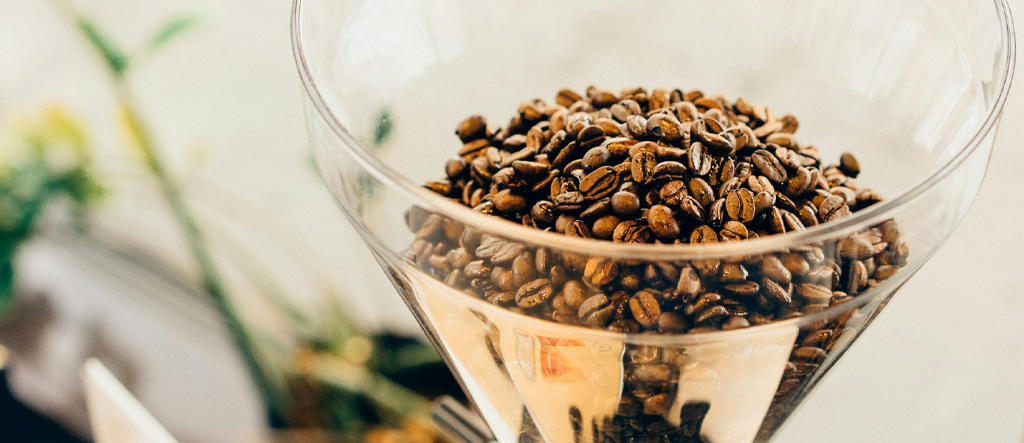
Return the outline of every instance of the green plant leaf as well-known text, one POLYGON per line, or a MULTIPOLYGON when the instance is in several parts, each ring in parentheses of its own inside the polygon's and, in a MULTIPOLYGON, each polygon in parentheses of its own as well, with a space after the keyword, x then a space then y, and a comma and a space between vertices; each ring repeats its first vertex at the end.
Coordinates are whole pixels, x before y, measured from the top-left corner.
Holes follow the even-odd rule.
POLYGON ((77 24, 80 29, 85 35, 90 43, 99 53, 103 58, 111 70, 116 74, 120 74, 126 71, 129 65, 129 57, 122 51, 106 36, 102 33, 97 25, 86 18, 79 16, 77 19, 77 24))
POLYGON ((197 15, 184 15, 172 18, 166 22, 151 36, 146 45, 146 51, 153 52, 172 41, 177 37, 199 25, 201 21, 201 17, 197 15))

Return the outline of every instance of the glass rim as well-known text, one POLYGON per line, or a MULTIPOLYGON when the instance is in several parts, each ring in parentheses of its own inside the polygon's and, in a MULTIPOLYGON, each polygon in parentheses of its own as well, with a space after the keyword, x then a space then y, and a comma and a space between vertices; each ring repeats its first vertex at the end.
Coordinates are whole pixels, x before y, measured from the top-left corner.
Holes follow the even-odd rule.
POLYGON ((740 255, 752 255, 786 249, 795 245, 815 243, 849 234, 883 222, 905 205, 932 189, 974 153, 996 124, 1005 104, 1013 80, 1016 44, 1013 21, 1007 0, 993 0, 1003 33, 1004 68, 998 81, 999 92, 987 111, 986 117, 974 131, 972 138, 949 160, 934 170, 930 174, 891 198, 854 213, 843 219, 817 225, 801 231, 794 231, 736 242, 721 242, 709 245, 669 244, 630 244, 579 238, 527 227, 507 220, 482 214, 413 182, 389 166, 358 142, 336 116, 321 94, 306 57, 302 26, 303 0, 292 0, 291 35, 293 55, 304 91, 318 113, 360 165, 378 180, 438 213, 485 232, 496 233, 500 236, 570 252, 593 254, 615 259, 676 260, 711 259, 740 255))

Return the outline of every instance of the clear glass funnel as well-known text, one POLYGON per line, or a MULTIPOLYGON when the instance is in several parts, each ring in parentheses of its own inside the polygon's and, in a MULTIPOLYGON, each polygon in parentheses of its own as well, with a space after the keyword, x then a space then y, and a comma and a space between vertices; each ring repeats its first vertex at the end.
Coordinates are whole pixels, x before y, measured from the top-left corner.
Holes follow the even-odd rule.
MULTIPOLYGON (((305 88, 309 132, 323 179, 461 382, 498 441, 595 442, 653 441, 738 443, 767 442, 900 287, 934 253, 964 217, 984 177, 1013 70, 1014 50, 1012 23, 1005 1, 906 0, 714 2, 681 0, 615 1, 295 0, 293 38, 297 63, 305 88), (699 89, 733 98, 745 96, 801 118, 800 138, 817 146, 825 159, 836 160, 842 151, 856 152, 864 171, 858 181, 884 194, 888 199, 834 223, 760 239, 709 246, 634 245, 589 241, 532 229, 476 213, 421 186, 443 175, 443 164, 462 147, 452 133, 456 124, 471 113, 502 122, 525 98, 551 98, 563 86, 583 90, 588 84, 614 90, 635 86, 699 89), (615 332, 537 318, 576 314, 578 306, 537 313, 504 306, 493 285, 516 260, 528 263, 531 276, 549 281, 556 298, 568 280, 595 279, 594 269, 609 270, 608 278, 637 279, 663 297, 676 296, 688 279, 722 281, 726 269, 740 269, 776 282, 804 302, 799 310, 780 308, 770 324, 749 316, 744 304, 709 298, 686 314, 689 322, 735 321, 750 328, 669 335, 615 332), (453 262, 466 252, 483 259, 473 275, 453 275, 453 262), (849 249, 852 242, 870 247, 849 249)), ((629 317, 629 303, 611 293, 603 316, 629 317)), ((732 295, 764 304, 764 292, 732 295)))

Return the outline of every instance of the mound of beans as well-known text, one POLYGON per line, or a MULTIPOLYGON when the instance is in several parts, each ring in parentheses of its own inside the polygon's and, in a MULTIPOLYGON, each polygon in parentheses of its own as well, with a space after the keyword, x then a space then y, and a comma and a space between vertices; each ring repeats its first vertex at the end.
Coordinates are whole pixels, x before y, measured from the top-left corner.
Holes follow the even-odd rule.
MULTIPOLYGON (((445 178, 425 184, 433 191, 480 212, 534 228, 597 241, 701 245, 740 241, 801 230, 847 217, 882 200, 880 194, 856 182, 862 167, 852 153, 843 153, 836 163, 824 163, 817 148, 796 138, 799 121, 792 115, 777 116, 770 108, 741 97, 733 102, 697 91, 633 88, 615 92, 589 87, 583 95, 568 89, 560 90, 551 104, 539 99, 523 102, 505 127, 492 126, 479 114, 459 122, 455 131, 462 149, 444 165, 445 178)), ((454 220, 416 207, 407 212, 407 223, 416 236, 405 257, 445 284, 516 312, 562 323, 629 333, 688 333, 746 328, 815 313, 847 301, 895 274, 907 262, 909 249, 894 220, 848 236, 773 252, 726 259, 681 261, 624 261, 553 250, 469 228, 454 220)), ((662 417, 679 369, 660 362, 669 357, 645 354, 642 364, 626 361, 627 373, 640 394, 623 396, 622 411, 601 428, 635 430, 651 428, 683 438, 689 431, 668 429, 662 417)), ((790 401, 827 355, 845 327, 846 317, 801 330, 775 402, 790 401)), ((683 408, 687 414, 708 410, 708 404, 683 408)), ((690 437, 698 438, 693 416, 688 418, 690 437)))

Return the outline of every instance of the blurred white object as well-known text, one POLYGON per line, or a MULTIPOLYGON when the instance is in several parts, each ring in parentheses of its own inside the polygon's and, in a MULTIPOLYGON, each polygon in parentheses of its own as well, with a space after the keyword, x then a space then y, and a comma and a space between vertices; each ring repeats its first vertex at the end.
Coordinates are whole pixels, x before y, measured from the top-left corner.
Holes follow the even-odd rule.
POLYGON ((82 366, 81 377, 85 388, 86 398, 95 443, 115 443, 124 442, 147 443, 178 443, 171 435, 110 372, 99 360, 91 358, 82 366))

